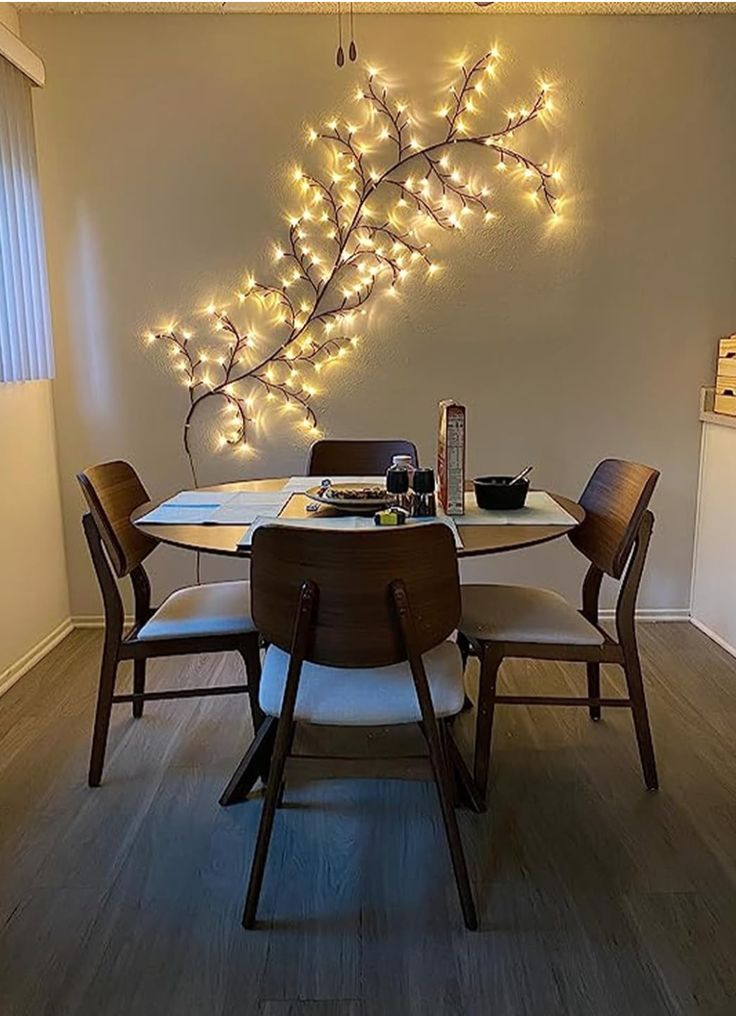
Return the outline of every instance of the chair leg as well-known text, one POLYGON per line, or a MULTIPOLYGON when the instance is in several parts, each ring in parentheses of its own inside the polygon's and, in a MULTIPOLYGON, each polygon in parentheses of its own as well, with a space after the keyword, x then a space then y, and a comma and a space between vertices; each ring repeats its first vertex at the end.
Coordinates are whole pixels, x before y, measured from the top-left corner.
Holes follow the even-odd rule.
MULTIPOLYGON (((146 682, 146 658, 133 660, 133 690, 134 694, 144 694, 146 682)), ((133 718, 139 718, 143 716, 144 699, 133 700, 132 709, 133 718)))
POLYGON ((243 928, 250 929, 254 926, 277 804, 283 778, 285 763, 293 735, 295 709, 301 672, 318 597, 317 587, 310 581, 305 581, 301 589, 297 614, 293 629, 289 664, 266 791, 252 864, 242 920, 243 928))
POLYGON ((416 632, 407 594, 406 588, 401 580, 395 580, 391 585, 391 591, 402 632, 422 718, 422 729, 428 745, 433 774, 440 802, 450 854, 462 911, 466 927, 470 930, 477 929, 478 921, 453 802, 452 776, 443 744, 422 659, 416 650, 416 632))
POLYGON ((449 793, 449 798, 452 808, 457 809, 459 798, 458 778, 451 760, 448 741, 449 732, 447 719, 437 719, 438 732, 440 747, 449 775, 448 785, 449 793))
POLYGON ((487 792, 497 680, 498 672, 504 658, 492 644, 482 645, 479 679, 473 777, 480 799, 485 805, 487 792))
POLYGON ((470 642, 463 632, 458 631, 457 636, 457 644, 461 654, 463 669, 465 669, 471 650, 470 642))
MULTIPOLYGON (((600 664, 596 662, 588 662, 586 665, 588 690, 588 698, 600 698, 600 664)), ((601 707, 598 705, 589 705, 589 712, 590 716, 593 721, 599 721, 601 717, 601 707)))
MULTIPOLYGON (((462 631, 458 631, 457 636, 457 644, 461 655, 463 671, 466 669, 468 660, 471 654, 471 647, 469 641, 462 631)), ((470 710, 473 704, 466 691, 462 710, 464 712, 470 710)))
POLYGON ((288 755, 288 748, 292 734, 293 721, 282 713, 278 725, 275 744, 265 796, 263 803, 260 823, 253 858, 242 921, 243 928, 250 929, 254 927, 276 809, 282 784, 285 762, 288 755))
MULTIPOLYGON (((276 808, 280 808, 283 806, 286 787, 286 781, 284 777, 282 777, 277 798, 276 808)), ((291 732, 288 744, 286 756, 287 758, 292 755, 294 741, 296 730, 296 723, 292 723, 291 732)))
POLYGON ((438 722, 433 712, 428 712, 422 702, 422 711, 424 715, 423 731, 428 744, 431 763, 443 817, 446 835, 462 911, 466 927, 470 930, 476 930, 478 926, 477 916, 465 858, 454 808, 454 795, 452 785, 452 777, 438 727, 438 722))
POLYGON ((632 645, 622 643, 624 658, 624 670, 629 696, 632 702, 632 714, 646 788, 650 790, 658 790, 659 786, 656 763, 638 651, 635 641, 632 645))
POLYGON ((113 639, 106 638, 102 657, 89 768, 88 783, 89 787, 96 787, 100 785, 104 763, 118 662, 117 645, 113 639))

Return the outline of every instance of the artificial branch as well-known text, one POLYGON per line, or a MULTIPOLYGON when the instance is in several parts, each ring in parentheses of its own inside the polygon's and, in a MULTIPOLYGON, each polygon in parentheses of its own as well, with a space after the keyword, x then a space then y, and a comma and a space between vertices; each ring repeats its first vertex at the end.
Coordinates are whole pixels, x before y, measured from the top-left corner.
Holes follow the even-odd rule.
POLYGON ((479 211, 488 222, 494 217, 491 186, 472 180, 453 160, 470 146, 486 149, 501 177, 509 168, 534 187, 529 193, 555 214, 559 200, 552 187, 559 175, 520 146, 516 136, 551 109, 547 85, 542 86, 529 107, 506 113, 504 122, 493 132, 476 128, 473 120, 481 114, 500 56, 492 49, 470 64, 462 64, 439 115, 446 125, 444 136, 425 145, 414 132, 416 121, 405 102, 396 101, 372 69, 357 96, 364 115, 358 124, 331 120, 323 132, 311 130, 308 138, 325 146, 328 166, 320 175, 295 169, 293 175, 302 203, 301 211, 290 216, 287 246, 275 246, 274 258, 284 271, 277 286, 249 278, 237 295, 238 315, 213 303, 206 309, 215 339, 228 343, 222 351, 192 350, 191 333, 173 326, 148 334, 148 340, 166 343, 189 391, 189 406, 184 425, 184 445, 195 485, 198 481, 189 437, 194 419, 205 402, 220 399, 227 422, 218 438, 218 445, 247 451, 256 397, 296 410, 306 430, 317 433, 317 417, 310 401, 317 392, 316 377, 328 363, 343 357, 359 341, 354 326, 370 301, 381 292, 395 293, 412 268, 422 264, 431 275, 437 268, 428 254, 427 228, 461 228, 466 216, 479 211), (241 316, 253 313, 266 321, 266 349, 253 327, 241 324, 241 316))

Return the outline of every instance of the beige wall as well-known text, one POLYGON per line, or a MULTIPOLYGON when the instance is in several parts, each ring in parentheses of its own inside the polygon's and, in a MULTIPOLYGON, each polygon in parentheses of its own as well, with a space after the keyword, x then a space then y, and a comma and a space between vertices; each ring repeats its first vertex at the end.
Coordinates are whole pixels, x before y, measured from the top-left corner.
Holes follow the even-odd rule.
MULTIPOLYGON (((36 646, 55 633, 69 616, 69 604, 57 465, 51 381, 19 384, 0 384, 0 473, 3 493, 0 504, 0 693, 9 686, 36 646)), ((11 6, 0 4, 0 21, 17 33, 19 24, 11 6)))
MULTIPOLYGON (((736 229, 732 168, 736 159, 735 18, 728 16, 673 17, 361 15, 358 24, 361 55, 395 71, 407 96, 418 89, 432 98, 444 59, 465 45, 478 50, 497 39, 508 56, 500 87, 500 109, 517 102, 540 71, 560 83, 560 117, 549 142, 563 157, 567 190, 573 195, 566 224, 552 235, 511 186, 499 189, 504 220, 493 233, 477 229, 436 241, 446 271, 426 291, 419 285, 384 313, 346 371, 335 371, 320 423, 333 436, 403 435, 415 439, 425 460, 433 459, 436 400, 454 395, 470 407, 469 472, 506 471, 534 462, 538 484, 575 495, 600 457, 619 455, 657 465, 663 473, 655 503, 657 530, 641 603, 649 609, 684 609, 688 607, 698 458, 698 388, 711 376, 715 338, 734 328, 736 229)), ((56 404, 73 613, 100 612, 79 528, 80 503, 72 475, 87 463, 116 455, 134 460, 155 495, 188 484, 180 433, 185 394, 140 345, 142 328, 229 290, 245 267, 263 268, 269 241, 281 235, 289 165, 303 159, 303 125, 335 110, 355 87, 354 71, 334 69, 334 19, 311 15, 263 16, 23 15, 26 36, 47 62, 49 86, 35 96, 60 378, 56 404)), ((469 566, 468 575, 542 582, 574 595, 581 568, 570 546, 560 544, 469 566)), ((202 469, 205 479, 299 471, 306 442, 277 425, 259 439, 260 457, 245 462, 212 455, 202 469)), ((162 549, 156 575, 159 588, 191 579, 191 560, 162 549)), ((220 574, 219 562, 210 561, 205 576, 220 574)))

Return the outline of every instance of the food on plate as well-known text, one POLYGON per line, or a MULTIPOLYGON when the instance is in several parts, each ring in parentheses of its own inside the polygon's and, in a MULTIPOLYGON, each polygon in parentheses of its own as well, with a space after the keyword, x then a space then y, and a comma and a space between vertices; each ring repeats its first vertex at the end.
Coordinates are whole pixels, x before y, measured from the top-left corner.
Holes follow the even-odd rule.
POLYGON ((386 489, 378 486, 362 487, 338 487, 331 485, 322 489, 320 495, 324 500, 361 501, 386 501, 387 497, 386 489))

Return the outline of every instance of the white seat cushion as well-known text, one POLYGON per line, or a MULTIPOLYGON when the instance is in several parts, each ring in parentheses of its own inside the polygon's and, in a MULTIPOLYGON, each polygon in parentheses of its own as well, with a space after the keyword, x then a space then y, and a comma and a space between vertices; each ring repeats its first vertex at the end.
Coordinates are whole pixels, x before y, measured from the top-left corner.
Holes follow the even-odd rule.
POLYGON ((462 613, 459 629, 469 636, 487 641, 585 645, 601 645, 604 641, 603 635, 559 594, 549 590, 530 587, 489 584, 470 584, 461 586, 462 602, 462 613))
POLYGON ((138 638, 146 640, 240 634, 256 631, 250 613, 250 583, 246 581, 226 581, 183 588, 172 593, 163 603, 138 633, 138 638))
MULTIPOLYGON (((295 719, 317 724, 335 725, 376 726, 418 722, 422 717, 411 672, 407 662, 379 668, 338 668, 305 662, 301 673, 295 712, 295 719)), ((461 709, 465 700, 461 657, 456 643, 447 641, 424 654, 423 660, 436 716, 456 715, 461 709)), ((272 644, 266 652, 260 687, 260 705, 267 715, 276 716, 280 714, 290 655, 272 644)))

